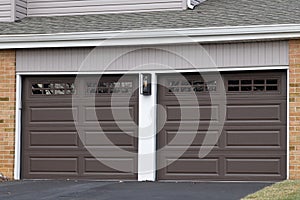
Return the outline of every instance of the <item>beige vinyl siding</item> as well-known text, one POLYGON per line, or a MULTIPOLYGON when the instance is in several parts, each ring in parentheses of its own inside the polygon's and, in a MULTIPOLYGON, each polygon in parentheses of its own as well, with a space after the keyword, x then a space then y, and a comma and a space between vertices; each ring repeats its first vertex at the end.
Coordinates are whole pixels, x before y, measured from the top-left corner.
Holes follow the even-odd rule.
POLYGON ((36 72, 65 71, 74 72, 79 71, 126 70, 143 70, 147 69, 154 70, 158 70, 171 68, 176 69, 186 69, 195 68, 204 69, 216 67, 220 68, 247 67, 285 66, 288 66, 288 41, 276 41, 272 42, 235 43, 231 44, 215 44, 195 45, 185 44, 187 45, 173 45, 138 47, 108 47, 86 48, 63 48, 41 49, 29 49, 17 50, 17 72, 36 72))
POLYGON ((16 0, 16 19, 21 19, 27 16, 27 0, 16 0))
POLYGON ((13 21, 13 10, 12 1, 10 0, 0 0, 0 22, 6 22, 13 21))
POLYGON ((152 11, 161 10, 180 10, 186 7, 185 0, 142 0, 144 1, 136 0, 99 0, 27 0, 28 16, 46 16, 69 15, 77 15, 90 14, 109 13, 132 12, 152 11))

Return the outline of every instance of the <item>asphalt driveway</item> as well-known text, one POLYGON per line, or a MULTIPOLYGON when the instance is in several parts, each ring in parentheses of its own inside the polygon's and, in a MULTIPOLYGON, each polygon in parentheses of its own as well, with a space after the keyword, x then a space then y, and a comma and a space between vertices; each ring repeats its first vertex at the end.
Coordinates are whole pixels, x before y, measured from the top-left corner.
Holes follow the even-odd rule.
POLYGON ((208 200, 237 200, 266 186, 270 185, 272 183, 247 183, 229 182, 189 183, 172 183, 150 182, 108 182, 86 181, 18 181, 14 182, 4 182, 0 183, 0 199, 11 200, 31 200, 35 199, 40 200, 120 200, 138 200, 160 200, 164 199, 177 200, 208 200))

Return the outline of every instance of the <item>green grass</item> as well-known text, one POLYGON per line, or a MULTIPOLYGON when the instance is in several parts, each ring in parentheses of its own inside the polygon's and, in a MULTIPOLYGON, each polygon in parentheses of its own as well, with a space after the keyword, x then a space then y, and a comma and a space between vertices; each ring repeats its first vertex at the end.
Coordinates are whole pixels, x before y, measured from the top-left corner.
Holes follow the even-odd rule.
POLYGON ((288 180, 282 182, 276 183, 261 190, 253 194, 251 194, 241 200, 300 200, 300 181, 296 181, 288 180))

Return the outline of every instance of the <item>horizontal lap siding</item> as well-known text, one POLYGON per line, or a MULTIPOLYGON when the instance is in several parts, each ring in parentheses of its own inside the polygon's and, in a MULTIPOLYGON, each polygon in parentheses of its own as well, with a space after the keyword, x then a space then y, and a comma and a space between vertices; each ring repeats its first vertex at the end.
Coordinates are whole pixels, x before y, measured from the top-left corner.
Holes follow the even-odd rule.
POLYGON ((216 67, 222 68, 237 67, 255 67, 278 66, 288 66, 288 43, 285 41, 277 41, 273 42, 261 42, 247 43, 225 44, 216 44, 196 45, 172 45, 140 47, 108 47, 86 48, 73 48, 31 49, 17 50, 17 72, 70 71, 91 71, 114 70, 153 69, 153 70, 174 68, 175 69, 188 69, 195 68, 204 69, 216 67))
POLYGON ((0 0, 0 22, 3 22, 12 21, 12 5, 11 0, 0 0))
POLYGON ((112 1, 106 0, 70 0, 28 0, 28 16, 44 16, 67 15, 92 14, 104 13, 125 12, 147 11, 160 10, 178 10, 182 9, 184 4, 182 0, 142 0, 144 1, 134 0, 130 1, 126 0, 116 0, 112 1))

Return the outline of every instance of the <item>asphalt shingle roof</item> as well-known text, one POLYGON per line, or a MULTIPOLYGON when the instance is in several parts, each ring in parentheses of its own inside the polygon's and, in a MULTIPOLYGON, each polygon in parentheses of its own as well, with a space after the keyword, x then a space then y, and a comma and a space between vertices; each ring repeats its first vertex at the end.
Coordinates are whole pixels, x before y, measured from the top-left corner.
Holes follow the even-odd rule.
POLYGON ((28 17, 18 22, 8 23, 4 22, 0 23, 0 35, 9 34, 37 34, 54 33, 108 31, 138 30, 165 29, 185 28, 208 27, 240 26, 259 25, 286 24, 300 24, 300 0, 208 0, 198 6, 193 10, 144 12, 136 13, 108 14, 72 16, 40 17, 28 17))

